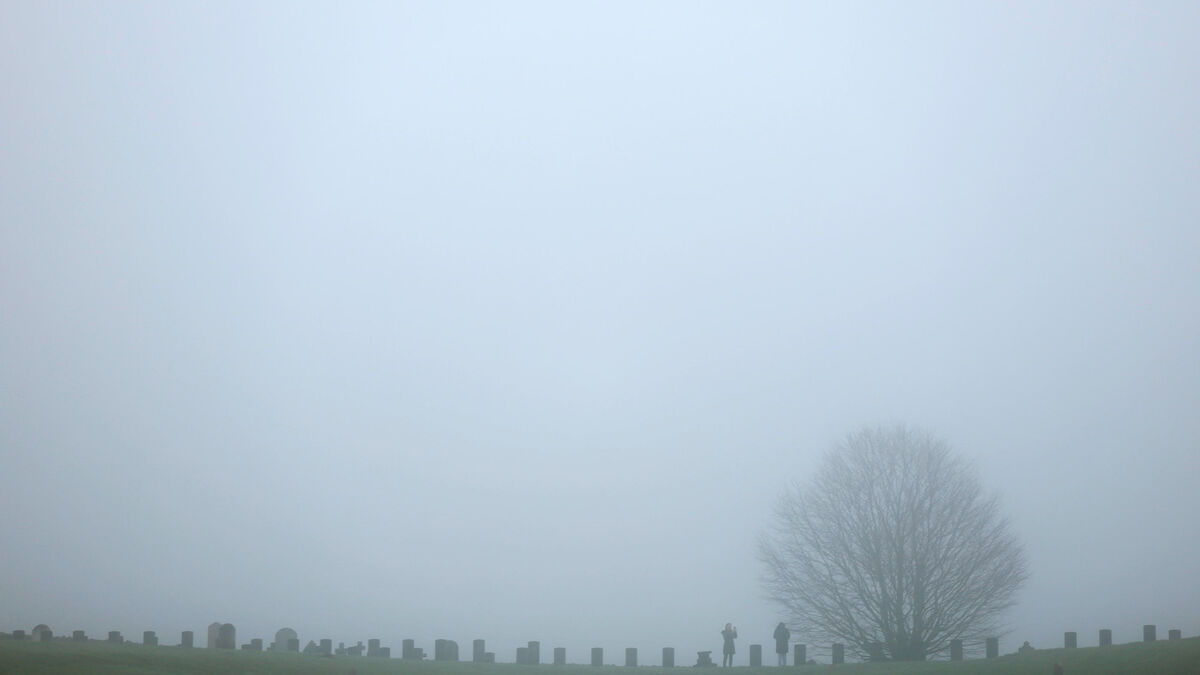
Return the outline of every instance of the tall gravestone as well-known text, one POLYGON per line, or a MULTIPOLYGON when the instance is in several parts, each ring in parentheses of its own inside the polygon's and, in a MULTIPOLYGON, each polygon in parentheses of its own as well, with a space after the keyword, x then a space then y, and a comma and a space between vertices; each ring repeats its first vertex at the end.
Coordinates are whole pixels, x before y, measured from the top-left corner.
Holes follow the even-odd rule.
POLYGON ((32 630, 31 636, 34 641, 49 641, 53 635, 51 628, 45 624, 37 624, 32 630))
POLYGON ((951 661, 963 661, 963 641, 960 639, 952 639, 950 645, 950 657, 951 661))
POLYGON ((762 667, 762 644, 751 644, 749 653, 750 665, 752 667, 762 667))
POLYGON ((662 651, 662 667, 667 668, 675 666, 675 650, 671 647, 664 647, 662 651))
POLYGON ((1182 636, 1181 629, 1170 629, 1168 633, 1168 640, 1174 641, 1176 640, 1180 640, 1182 636))
POLYGON ((434 661, 442 661, 447 660, 446 639, 435 639, 434 652, 434 661))
POLYGON ((485 640, 481 639, 473 639, 472 661, 476 663, 485 662, 486 647, 485 646, 485 640))
POLYGON ((528 665, 540 665, 540 641, 530 641, 527 643, 528 665))
POLYGON ((319 645, 318 650, 321 655, 327 656, 331 656, 333 652, 332 643, 331 639, 326 638, 319 641, 319 645))
POLYGON ((1077 633, 1072 631, 1070 632, 1064 632, 1064 648, 1068 649, 1072 649, 1077 648, 1077 633))
POLYGON ((599 647, 594 647, 591 651, 591 666, 603 666, 603 648, 599 647))
POLYGON ((207 629, 207 648, 217 648, 219 634, 221 627, 221 622, 212 622, 207 629))
POLYGON ((72 640, 76 642, 86 642, 87 640, 85 631, 81 630, 74 630, 72 636, 72 640))
POLYGON ((107 642, 114 644, 122 644, 124 640, 120 632, 121 631, 108 631, 108 637, 107 642))
POLYGON ((794 658, 793 658, 795 666, 802 666, 807 664, 806 645, 807 644, 799 643, 794 645, 794 658))
POLYGON ((234 625, 230 623, 225 623, 220 625, 218 634, 217 647, 221 649, 226 649, 231 650, 236 649, 236 630, 234 625))
POLYGON ((290 643, 291 640, 296 640, 297 651, 298 649, 299 641, 297 632, 289 627, 283 627, 275 632, 273 650, 279 652, 285 652, 289 651, 290 643))
POLYGON ((527 665, 529 660, 528 647, 518 647, 516 651, 516 663, 519 665, 527 665))
POLYGON ((636 667, 638 663, 637 658, 637 648, 631 647, 625 649, 625 667, 636 667))
POLYGON ((986 638, 985 647, 986 658, 997 658, 999 655, 999 647, 998 638, 994 637, 986 638))
POLYGON ((1112 646, 1112 633, 1111 629, 1101 629, 1099 632, 1099 646, 1104 647, 1112 646))
POLYGON ((11 635, 11 639, 20 641, 25 639, 26 635, 24 629, 15 629, 11 635))
POLYGON ((1144 642, 1152 642, 1156 641, 1156 625, 1147 624, 1143 626, 1143 638, 1144 642))
POLYGON ((182 631, 181 636, 181 640, 180 645, 184 648, 192 648, 194 645, 194 635, 193 631, 182 631))
POLYGON ((155 631, 144 631, 143 636, 143 646, 158 646, 158 639, 155 631))
POLYGON ((381 639, 368 639, 367 646, 367 657, 379 657, 381 648, 381 639))
POLYGON ((554 665, 562 666, 566 664, 566 650, 562 647, 555 647, 553 653, 553 661, 554 665))
POLYGON ((832 663, 836 665, 844 663, 844 645, 840 643, 834 643, 832 647, 832 663))

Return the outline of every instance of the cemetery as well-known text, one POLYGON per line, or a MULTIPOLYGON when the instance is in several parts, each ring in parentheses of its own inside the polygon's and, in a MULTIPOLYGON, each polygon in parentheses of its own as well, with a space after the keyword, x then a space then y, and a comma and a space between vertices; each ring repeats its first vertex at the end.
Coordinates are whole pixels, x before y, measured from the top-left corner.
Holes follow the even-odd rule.
MULTIPOLYGON (((497 657, 483 639, 473 639, 469 657, 461 657, 457 640, 435 639, 431 655, 413 639, 402 639, 397 657, 382 638, 336 643, 329 637, 309 638, 302 649, 299 633, 287 626, 276 631, 271 641, 256 636, 239 644, 235 624, 214 622, 208 626, 205 645, 197 645, 192 631, 183 631, 175 641, 152 630, 142 631, 140 643, 126 638, 121 630, 108 631, 104 638, 91 638, 82 630, 58 634, 45 624, 0 633, 0 672, 135 672, 158 673, 251 672, 380 673, 420 670, 435 674, 537 668, 542 672, 558 668, 589 669, 676 668, 675 648, 664 647, 651 653, 630 646, 607 659, 604 648, 596 647, 572 660, 564 647, 552 647, 549 659, 543 657, 541 642, 533 641, 501 651, 511 658, 497 657), (150 667, 130 668, 131 662, 150 667)), ((1141 626, 1141 641, 1114 645, 1111 628, 1099 630, 1092 646, 1081 647, 1078 632, 1066 631, 1061 645, 1038 649, 1026 644, 1002 656, 999 638, 989 638, 976 645, 954 640, 947 659, 920 662, 848 663, 846 646, 835 643, 819 650, 829 659, 822 664, 811 658, 810 645, 794 643, 786 668, 813 672, 831 667, 891 675, 923 672, 970 673, 1045 673, 1049 675, 1084 673, 1193 673, 1200 660, 1200 638, 1184 638, 1181 629, 1168 629, 1165 640, 1160 640, 1156 625, 1141 626), (968 654, 978 654, 982 658, 963 658, 968 654)), ((716 668, 711 651, 700 651, 682 667, 716 668)), ((763 668, 763 644, 749 644, 747 664, 754 669, 763 668)))

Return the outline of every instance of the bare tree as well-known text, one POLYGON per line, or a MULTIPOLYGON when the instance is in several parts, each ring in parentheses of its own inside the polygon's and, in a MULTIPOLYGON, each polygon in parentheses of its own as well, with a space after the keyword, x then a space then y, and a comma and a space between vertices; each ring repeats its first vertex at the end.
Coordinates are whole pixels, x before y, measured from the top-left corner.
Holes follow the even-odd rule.
POLYGON ((999 615, 1014 603, 1014 595, 1028 577, 1023 548, 1000 513, 998 497, 985 495, 973 468, 934 436, 902 426, 887 428, 863 428, 837 445, 809 483, 794 483, 778 500, 772 528, 759 539, 759 558, 765 566, 763 581, 770 597, 785 608, 795 629, 815 641, 842 642, 861 657, 916 661, 946 651, 952 639, 965 639, 969 644, 997 634, 999 615))

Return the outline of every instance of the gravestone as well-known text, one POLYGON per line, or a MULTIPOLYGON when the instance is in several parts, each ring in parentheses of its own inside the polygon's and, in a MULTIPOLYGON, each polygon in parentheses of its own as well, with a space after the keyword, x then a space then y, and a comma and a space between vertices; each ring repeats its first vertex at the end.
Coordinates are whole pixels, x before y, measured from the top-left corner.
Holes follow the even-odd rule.
POLYGON ((143 646, 158 646, 158 639, 155 631, 144 631, 143 636, 143 646))
POLYGON ((423 649, 415 647, 415 642, 411 639, 402 640, 402 648, 401 659, 421 660, 424 659, 426 655, 423 649))
POLYGON ((553 659, 554 665, 566 665, 566 650, 562 647, 555 647, 553 653, 553 659))
POLYGON ((285 627, 280 629, 275 633, 273 650, 279 652, 284 652, 289 651, 289 645, 291 640, 295 639, 298 649, 298 636, 297 632, 289 627, 285 627))
POLYGON ((236 630, 234 625, 230 623, 220 624, 217 642, 217 647, 221 649, 226 649, 231 650, 236 649, 236 630))
POLYGON ((599 647, 594 647, 591 651, 591 666, 603 666, 603 648, 599 647))
POLYGON ((662 667, 667 668, 675 666, 675 650, 671 647, 664 647, 662 651, 662 667))
POLYGON ((72 636, 72 640, 76 642, 86 642, 87 640, 85 631, 81 630, 74 630, 72 636))
POLYGON ((518 647, 516 651, 516 664, 521 665, 527 665, 529 657, 528 652, 528 647, 518 647))
POLYGON ((1156 625, 1143 625, 1143 638, 1144 642, 1152 642, 1156 641, 1156 625))
POLYGON ((840 643, 834 643, 832 646, 832 664, 836 665, 844 663, 844 645, 840 643))
POLYGON ((302 651, 302 653, 309 655, 315 655, 319 653, 319 648, 316 642, 311 639, 306 645, 302 651))
POLYGON ((321 639, 319 643, 319 648, 318 650, 321 655, 328 656, 332 655, 332 639, 321 639))
POLYGON ((637 648, 630 647, 625 649, 625 667, 637 667, 637 648))
POLYGON ((960 639, 952 639, 950 645, 950 657, 951 661, 963 661, 963 641, 960 639))
POLYGON ((453 662, 459 662, 459 650, 458 643, 454 640, 446 640, 446 647, 447 651, 446 660, 453 662))
POLYGON ((181 647, 188 648, 192 648, 194 644, 194 635, 193 631, 183 631, 181 634, 181 647))
POLYGON ((108 634, 107 642, 114 644, 122 644, 124 641, 120 631, 109 631, 108 634))
POLYGON ((45 624, 37 624, 32 630, 31 636, 34 641, 49 641, 52 637, 52 632, 49 626, 45 624))
POLYGON ((1103 647, 1112 646, 1112 633, 1111 629, 1101 629, 1099 632, 1099 646, 1103 647))
POLYGON ((447 656, 446 639, 435 639, 434 654, 434 661, 442 661, 447 660, 447 656))
POLYGON ((528 665, 540 665, 540 641, 530 641, 527 643, 528 653, 528 665))
POLYGON ((1168 633, 1168 640, 1172 641, 1181 639, 1181 629, 1170 629, 1168 633))
POLYGON ((806 648, 806 644, 794 644, 794 665, 797 666, 805 665, 807 663, 806 648))
POLYGON ((381 643, 380 639, 369 639, 367 643, 367 657, 378 657, 381 647, 381 643))
POLYGON ((1077 648, 1077 632, 1064 632, 1064 648, 1068 649, 1072 649, 1077 648))
POLYGON ((484 653, 484 663, 490 663, 495 664, 495 653, 490 651, 484 653))
POLYGON ((473 642, 472 662, 479 663, 484 662, 486 650, 485 645, 485 640, 481 639, 475 639, 473 642))
POLYGON ((264 646, 262 638, 255 638, 250 641, 249 646, 250 650, 259 652, 263 651, 264 646))
POLYGON ((697 662, 694 667, 715 667, 716 664, 713 661, 711 657, 711 651, 698 651, 697 662))
POLYGON ((749 653, 750 665, 752 667, 762 667, 762 644, 751 644, 749 653))
POLYGON ((12 632, 11 637, 14 640, 24 640, 26 636, 24 629, 17 629, 12 632))
POLYGON ((879 642, 875 642, 871 644, 869 652, 869 660, 873 662, 881 662, 886 660, 884 654, 883 644, 879 642))
POLYGON ((36 632, 36 636, 39 641, 47 642, 51 641, 53 637, 53 633, 49 630, 44 630, 37 633, 36 632))
POLYGON ((992 637, 986 638, 985 645, 985 650, 986 658, 997 658, 999 655, 999 647, 998 638, 992 637))
POLYGON ((344 649, 347 656, 361 657, 363 655, 365 648, 360 640, 355 646, 344 649))
POLYGON ((207 648, 216 648, 218 643, 218 639, 221 627, 221 622, 214 622, 209 625, 207 631, 207 648))

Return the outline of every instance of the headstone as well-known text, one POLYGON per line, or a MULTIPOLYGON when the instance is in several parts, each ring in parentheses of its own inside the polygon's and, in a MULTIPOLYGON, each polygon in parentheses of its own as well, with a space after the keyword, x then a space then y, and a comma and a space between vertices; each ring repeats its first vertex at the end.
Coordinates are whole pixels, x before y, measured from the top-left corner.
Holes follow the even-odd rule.
POLYGON ((288 638, 285 648, 285 651, 295 653, 300 651, 299 642, 300 642, 298 638, 288 638))
POLYGON ((32 630, 31 636, 34 641, 49 641, 53 635, 52 631, 48 625, 44 624, 37 624, 32 630))
POLYGON ((446 639, 435 639, 434 654, 434 661, 442 661, 447 660, 447 656, 446 639))
POLYGON ((985 650, 986 658, 997 658, 999 655, 999 647, 998 638, 994 637, 988 637, 985 642, 985 650))
POLYGON ((321 655, 328 656, 332 655, 332 639, 321 639, 319 643, 319 650, 318 650, 321 655))
POLYGON ((1156 641, 1156 625, 1143 625, 1143 638, 1144 642, 1152 642, 1156 641))
POLYGON ((1181 633, 1181 629, 1170 629, 1168 633, 1168 640, 1174 641, 1175 640, 1180 640, 1182 635, 1181 633))
POLYGON ((217 648, 219 634, 221 627, 221 622, 214 622, 208 626, 207 633, 207 648, 217 648))
POLYGON ((72 640, 76 642, 86 642, 87 640, 85 631, 81 630, 74 630, 72 636, 72 640))
POLYGON ((752 667, 762 667, 762 644, 751 644, 749 653, 750 665, 752 667))
POLYGON ((355 646, 344 649, 345 653, 348 656, 360 657, 363 655, 365 648, 360 640, 355 646))
POLYGON ((806 644, 794 644, 794 665, 798 666, 807 664, 806 648, 806 644))
POLYGON ((516 663, 519 665, 526 665, 529 659, 528 652, 528 647, 518 647, 516 651, 516 663))
POLYGON ((484 663, 495 663, 495 653, 490 651, 484 653, 484 663))
POLYGON ((553 653, 553 659, 554 665, 566 665, 566 650, 562 647, 555 647, 553 653))
POLYGON ((869 654, 869 660, 873 662, 882 662, 886 660, 884 654, 883 644, 879 642, 875 642, 870 645, 869 654))
POLYGON ((1112 646, 1112 633, 1111 629, 1101 629, 1099 632, 1099 646, 1103 647, 1112 646))
POLYGON ((591 666, 603 666, 603 648, 599 647, 594 647, 591 651, 591 666))
POLYGON ((476 663, 484 662, 486 650, 485 645, 485 640, 481 639, 475 639, 473 642, 473 646, 472 661, 476 663))
POLYGON ((675 666, 675 650, 671 647, 664 647, 662 651, 662 667, 667 668, 675 666))
POLYGON ((1064 632, 1064 648, 1068 649, 1072 649, 1077 648, 1077 632, 1064 632))
POLYGON ((963 641, 960 639, 952 639, 950 643, 950 657, 951 661, 963 661, 963 641))
POLYGON ((26 636, 24 629, 17 629, 12 632, 11 636, 13 640, 24 640, 26 636))
POLYGON ((459 661, 459 650, 458 643, 453 640, 448 640, 449 658, 450 661, 455 662, 459 661))
POLYGON ((529 641, 527 645, 528 647, 528 665, 540 665, 540 641, 529 641))
POLYGON ((143 636, 143 646, 158 646, 158 639, 155 631, 144 631, 143 636))
POLYGON ((378 657, 380 652, 381 644, 380 639, 369 639, 367 643, 367 657, 378 657))
POLYGON ((221 649, 227 649, 231 650, 236 648, 236 630, 234 625, 230 623, 221 624, 218 635, 217 647, 221 649))
POLYGON ((124 640, 120 632, 121 631, 109 631, 108 634, 107 642, 114 644, 122 644, 124 640))
POLYGON ((194 635, 193 631, 183 631, 181 634, 181 647, 188 648, 192 648, 194 644, 194 635))
POLYGON ((297 632, 289 627, 285 627, 280 629, 275 633, 273 647, 273 651, 284 652, 289 651, 290 640, 295 639, 298 649, 298 636, 297 632))
POLYGON ((631 647, 625 649, 625 667, 636 667, 638 663, 637 660, 637 648, 631 647))
POLYGON ((832 664, 836 665, 844 663, 844 645, 840 643, 834 643, 832 646, 832 664))
POLYGON ((712 661, 711 655, 712 651, 698 651, 697 662, 694 667, 715 667, 716 664, 712 661))
POLYGON ((415 642, 411 639, 404 639, 402 642, 402 650, 401 659, 414 659, 415 642))
POLYGON ((251 650, 259 652, 263 651, 263 638, 255 638, 250 641, 249 645, 251 650))

